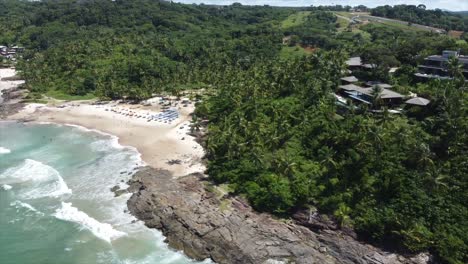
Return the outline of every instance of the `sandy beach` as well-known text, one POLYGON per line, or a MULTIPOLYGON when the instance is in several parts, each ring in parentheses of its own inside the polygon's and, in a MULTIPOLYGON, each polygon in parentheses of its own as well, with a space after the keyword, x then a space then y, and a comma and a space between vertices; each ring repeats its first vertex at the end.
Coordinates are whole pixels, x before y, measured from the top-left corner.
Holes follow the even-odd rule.
MULTIPOLYGON (((169 170, 176 176, 180 176, 195 172, 202 172, 206 169, 201 162, 204 152, 202 147, 189 135, 191 115, 195 108, 193 102, 176 102, 174 97, 171 102, 175 105, 172 109, 179 115, 173 120, 154 120, 148 121, 148 117, 162 114, 161 97, 146 100, 145 105, 135 104, 120 104, 116 102, 111 102, 101 105, 93 104, 93 101, 69 102, 53 101, 49 105, 37 104, 27 104, 22 111, 7 118, 11 120, 25 120, 39 122, 48 122, 67 125, 75 125, 117 136, 121 145, 134 147, 141 153, 143 161, 150 166, 169 170)), ((15 76, 16 72, 14 68, 2 68, 0 72, 0 95, 3 90, 15 87, 25 81, 1 81, 2 78, 15 76)), ((166 105, 169 100, 162 100, 166 105)))
POLYGON ((36 122, 46 122, 75 125, 117 136, 121 145, 134 147, 141 153, 143 161, 150 167, 166 169, 173 172, 174 176, 181 176, 196 172, 203 172, 205 168, 201 161, 204 154, 203 148, 192 137, 186 134, 190 131, 191 114, 194 110, 193 103, 182 105, 180 104, 173 109, 179 113, 179 117, 169 124, 159 121, 148 121, 147 116, 160 113, 159 106, 125 105, 114 102, 104 105, 94 105, 89 102, 70 102, 57 106, 48 106, 40 104, 29 104, 20 112, 9 117, 10 120, 16 120, 27 119, 36 122), (131 112, 135 115, 122 114, 131 112))

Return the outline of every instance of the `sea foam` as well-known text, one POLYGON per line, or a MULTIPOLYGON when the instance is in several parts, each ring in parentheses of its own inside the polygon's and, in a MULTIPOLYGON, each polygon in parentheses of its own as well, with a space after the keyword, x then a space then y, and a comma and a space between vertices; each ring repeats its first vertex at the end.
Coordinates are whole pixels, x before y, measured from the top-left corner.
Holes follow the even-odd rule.
POLYGON ((90 129, 86 127, 74 124, 67 123, 61 124, 50 122, 38 122, 38 124, 49 125, 60 126, 58 127, 64 126, 71 127, 83 132, 89 133, 93 133, 101 135, 107 137, 107 139, 97 141, 91 144, 92 150, 102 151, 110 149, 108 148, 120 150, 127 149, 136 152, 136 162, 141 166, 146 166, 146 163, 142 159, 141 155, 135 147, 131 146, 124 146, 119 143, 119 137, 115 135, 107 133, 97 129, 90 129))
POLYGON ((11 150, 3 147, 0 147, 0 154, 7 154, 11 153, 11 150))
POLYGON ((12 189, 12 186, 11 185, 3 184, 2 187, 3 190, 7 191, 12 189))
POLYGON ((81 126, 73 124, 67 124, 69 123, 63 125, 67 126, 72 127, 77 129, 81 131, 89 133, 89 132, 99 134, 103 136, 107 137, 107 139, 100 140, 95 142, 91 144, 91 147, 95 150, 99 151, 104 150, 108 150, 110 146, 110 148, 119 150, 128 149, 135 152, 136 154, 137 161, 141 167, 146 165, 143 161, 141 157, 141 153, 138 152, 137 148, 130 146, 124 146, 119 143, 119 137, 116 136, 96 129, 91 129, 81 126))
POLYGON ((31 205, 17 200, 18 201, 15 201, 11 203, 10 202, 10 206, 13 206, 18 209, 20 208, 24 208, 29 210, 30 211, 37 212, 37 210, 32 206, 31 205))
POLYGON ((84 228, 90 231, 97 237, 107 242, 111 243, 111 240, 115 239, 122 236, 126 235, 126 233, 116 230, 109 224, 100 222, 74 207, 69 203, 62 202, 61 208, 57 209, 54 215, 57 218, 63 220, 80 224, 82 228, 84 228))
POLYGON ((43 197, 57 197, 66 194, 71 194, 72 191, 68 187, 58 171, 52 167, 31 159, 27 159, 20 165, 9 169, 0 175, 0 183, 7 184, 24 184, 23 192, 19 195, 25 199, 35 199, 43 197))

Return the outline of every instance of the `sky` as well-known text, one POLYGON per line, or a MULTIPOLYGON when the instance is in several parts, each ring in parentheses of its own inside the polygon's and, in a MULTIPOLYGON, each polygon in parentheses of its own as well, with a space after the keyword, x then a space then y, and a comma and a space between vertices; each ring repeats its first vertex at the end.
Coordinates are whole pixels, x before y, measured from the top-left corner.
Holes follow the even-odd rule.
POLYGON ((174 0, 175 2, 190 3, 197 3, 227 5, 237 2, 246 5, 264 5, 266 4, 274 6, 310 6, 312 5, 316 6, 321 5, 345 5, 356 6, 361 4, 370 7, 380 6, 384 5, 413 4, 411 5, 425 4, 429 10, 437 8, 446 10, 457 11, 468 11, 468 0, 233 0, 174 0))

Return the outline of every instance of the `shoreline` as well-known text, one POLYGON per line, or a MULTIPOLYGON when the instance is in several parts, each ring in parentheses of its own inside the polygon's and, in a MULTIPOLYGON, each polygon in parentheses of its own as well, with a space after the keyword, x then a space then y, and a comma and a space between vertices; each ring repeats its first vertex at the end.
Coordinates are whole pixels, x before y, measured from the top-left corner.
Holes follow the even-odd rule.
MULTIPOLYGON (((26 120, 33 123, 48 123, 80 127, 89 131, 115 137, 118 144, 122 146, 135 148, 140 154, 142 160, 145 164, 154 168, 168 170, 173 173, 174 177, 178 177, 197 172, 204 173, 205 167, 201 161, 204 155, 204 150, 195 140, 193 136, 188 135, 190 127, 190 118, 195 106, 179 108, 180 116, 173 124, 156 123, 148 124, 144 120, 127 118, 105 110, 106 105, 97 106, 86 102, 81 102, 78 106, 73 103, 66 103, 64 108, 52 107, 39 104, 28 104, 16 114, 8 116, 5 120, 20 121, 26 120)), ((139 106, 142 111, 152 111, 149 107, 139 106)), ((136 108, 132 105, 118 105, 122 108, 136 108)))
POLYGON ((57 106, 38 104, 27 104, 17 113, 7 116, 6 121, 42 123, 71 126, 91 132, 109 136, 121 147, 135 148, 146 167, 139 167, 128 183, 129 187, 125 190, 115 190, 133 193, 127 201, 127 206, 132 215, 144 222, 147 227, 161 230, 171 248, 182 250, 188 256, 197 260, 209 258, 220 263, 250 263, 254 264, 273 263, 311 263, 381 263, 420 264, 429 262, 429 257, 424 254, 407 257, 385 251, 362 242, 340 231, 326 228, 318 231, 307 227, 310 219, 305 224, 298 221, 281 221, 268 214, 256 213, 242 198, 217 192, 204 174, 205 168, 201 161, 205 153, 194 137, 189 135, 191 115, 195 109, 194 104, 178 106, 179 118, 173 123, 155 122, 122 114, 124 112, 133 111, 137 117, 144 113, 157 113, 161 111, 160 106, 117 104, 97 105, 89 101, 83 102, 70 102, 57 106))
MULTIPOLYGON (((211 259, 218 263, 284 264, 289 263, 307 264, 312 263, 367 263, 424 264, 429 262, 429 258, 424 254, 408 257, 384 251, 359 241, 337 230, 314 231, 301 224, 277 220, 269 215, 256 212, 241 198, 219 193, 212 190, 202 170, 179 175, 173 173, 176 171, 183 172, 191 169, 186 167, 181 170, 174 170, 172 165, 166 164, 169 170, 148 165, 138 168, 128 182, 128 188, 116 190, 132 193, 127 202, 127 207, 130 213, 149 227, 162 231, 166 242, 172 249, 179 250, 192 259, 200 261, 207 259, 211 259)), ((18 121, 18 117, 23 118, 28 115, 32 115, 32 123, 44 123, 76 127, 86 131, 112 137, 117 140, 119 145, 124 148, 130 146, 124 144, 117 135, 96 128, 90 128, 77 123, 90 122, 89 118, 80 118, 80 122, 69 123, 61 114, 68 114, 55 109, 28 110, 28 105, 22 110, 5 121, 18 121)), ((170 130, 177 129, 185 121, 180 121, 166 129, 170 130)), ((190 141, 181 140, 176 144, 182 144, 190 141)), ((172 149, 166 149, 164 153, 169 153, 172 149)), ((135 148, 141 154, 139 148, 129 145, 135 148)), ((194 137, 189 138, 196 143, 194 137)), ((34 109, 40 106, 34 104, 34 109)), ((111 189, 117 197, 116 192, 111 189)))

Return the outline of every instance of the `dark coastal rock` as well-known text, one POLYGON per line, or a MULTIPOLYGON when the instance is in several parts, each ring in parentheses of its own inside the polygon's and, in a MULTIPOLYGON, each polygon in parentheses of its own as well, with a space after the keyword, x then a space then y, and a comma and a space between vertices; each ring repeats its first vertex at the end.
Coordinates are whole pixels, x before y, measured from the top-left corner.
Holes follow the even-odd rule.
MULTIPOLYGON (((428 263, 429 259, 424 254, 411 258, 385 252, 372 246, 357 241, 352 237, 339 231, 330 223, 320 227, 313 226, 312 230, 304 226, 288 221, 275 220, 271 215, 254 212, 247 203, 238 198, 226 198, 209 189, 202 174, 194 174, 176 179, 167 171, 143 167, 129 182, 129 191, 134 193, 128 202, 129 211, 145 223, 148 227, 160 229, 167 238, 169 245, 175 249, 182 250, 190 257, 200 260, 210 258, 219 263, 279 263, 313 263, 366 263, 379 264, 428 263)), ((298 216, 296 221, 300 223, 306 215, 298 216)))
POLYGON ((128 193, 128 190, 126 189, 120 189, 120 186, 117 185, 115 186, 110 189, 114 194, 115 197, 118 197, 122 195, 123 194, 128 193))
MULTIPOLYGON (((11 115, 18 113, 25 106, 26 105, 22 102, 27 92, 26 90, 17 88, 18 87, 14 87, 9 89, 3 90, 1 95, 2 99, 0 105, 0 119, 4 119, 11 115)), ((20 120, 23 121, 29 121, 27 120, 20 120)))
MULTIPOLYGON (((25 104, 21 103, 8 103, 4 102, 0 104, 0 119, 4 119, 11 115, 18 113, 23 108, 25 104)), ((25 121, 27 121, 26 119, 25 121)))
POLYGON ((124 189, 122 190, 118 190, 114 192, 115 197, 119 197, 120 196, 123 194, 128 193, 128 191, 124 189))
POLYGON ((182 163, 183 162, 179 159, 173 159, 166 162, 166 163, 170 165, 178 165, 182 163))

